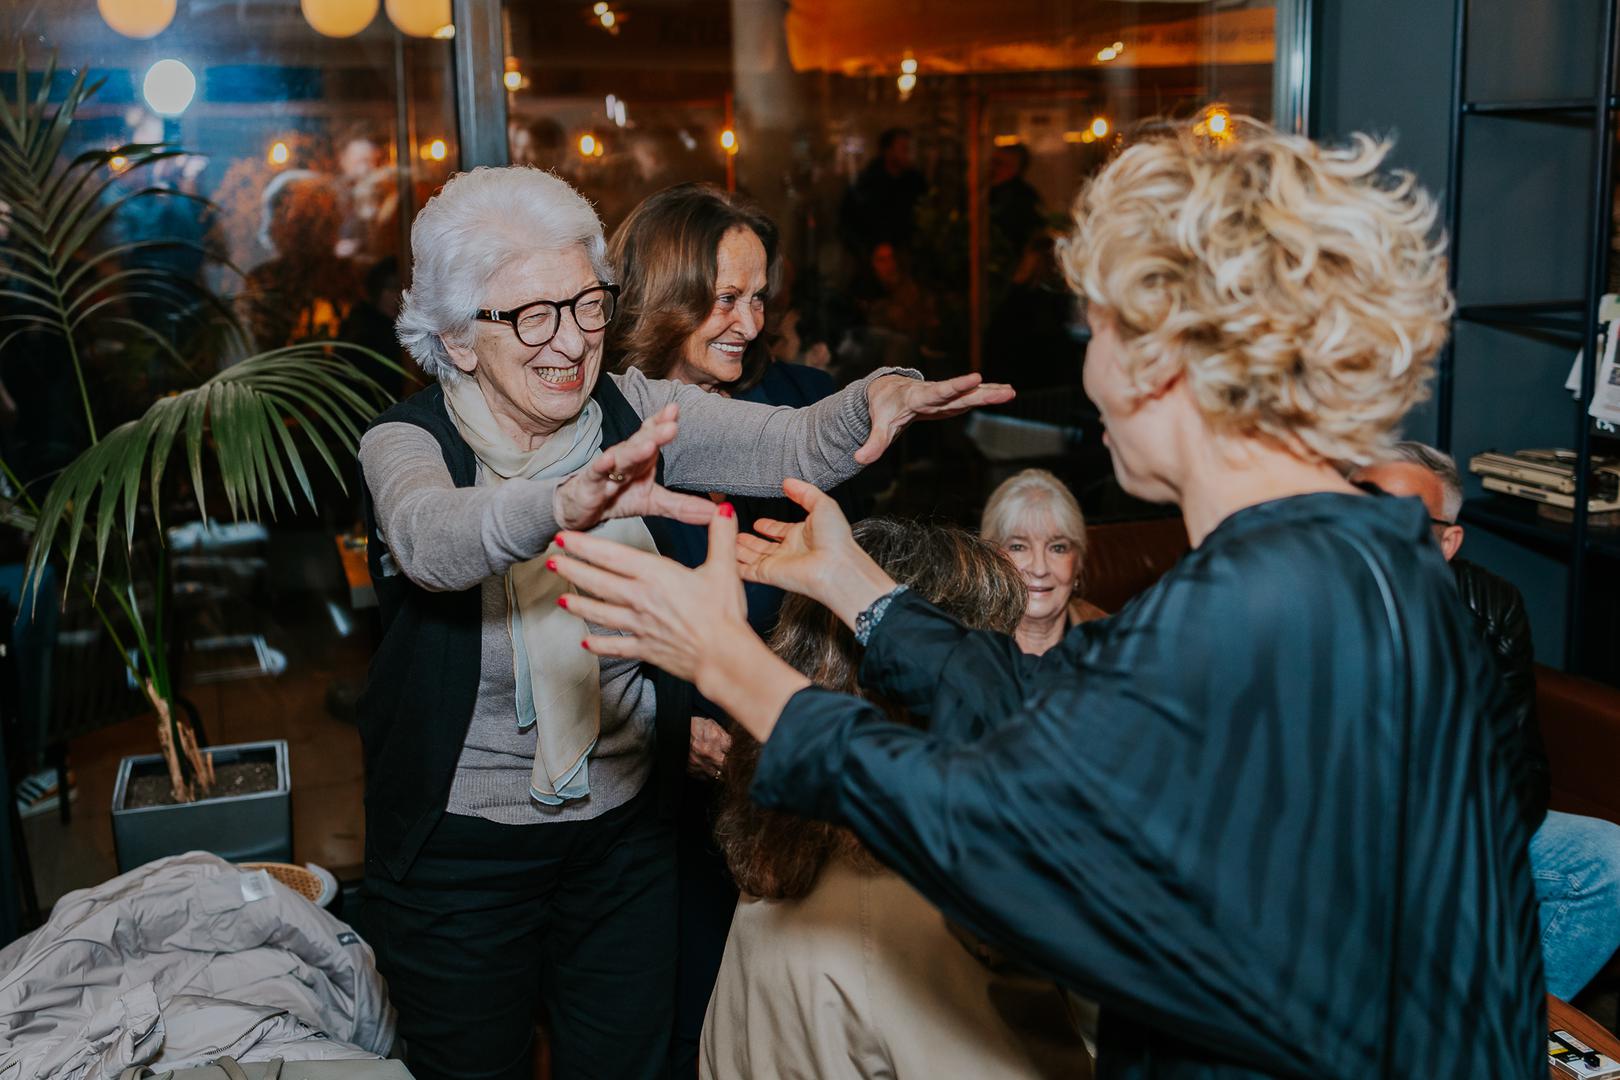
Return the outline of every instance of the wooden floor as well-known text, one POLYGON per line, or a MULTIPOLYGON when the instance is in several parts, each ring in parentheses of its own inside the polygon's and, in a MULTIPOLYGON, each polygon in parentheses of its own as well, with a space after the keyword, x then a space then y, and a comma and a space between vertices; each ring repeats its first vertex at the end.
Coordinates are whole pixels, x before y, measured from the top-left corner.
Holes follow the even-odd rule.
MULTIPOLYGON (((284 674, 185 686, 183 693, 198 707, 209 742, 215 745, 276 738, 288 740, 292 789, 294 861, 322 865, 343 881, 359 880, 363 863, 362 767, 358 734, 352 723, 330 712, 327 699, 351 700, 365 673, 372 649, 371 614, 350 611, 347 591, 330 538, 319 534, 276 536, 270 568, 276 579, 257 602, 223 605, 211 614, 206 633, 257 633, 288 659, 284 674)), ((149 717, 118 723, 72 743, 68 758, 78 791, 66 826, 54 811, 23 822, 41 905, 46 911, 63 893, 102 882, 116 873, 110 818, 112 787, 121 757, 154 752, 157 734, 149 717)))

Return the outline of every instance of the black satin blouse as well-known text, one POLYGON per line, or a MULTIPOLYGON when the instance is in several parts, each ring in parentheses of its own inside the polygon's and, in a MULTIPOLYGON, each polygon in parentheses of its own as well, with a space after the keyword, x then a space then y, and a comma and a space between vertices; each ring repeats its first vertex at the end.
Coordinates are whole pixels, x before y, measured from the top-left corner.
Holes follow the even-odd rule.
POLYGON ((1544 988, 1526 832, 1491 719, 1505 699, 1415 500, 1318 493, 1270 502, 1232 514, 1167 576, 1114 617, 1077 626, 1045 657, 1024 657, 1010 638, 965 629, 910 593, 897 598, 873 633, 862 668, 862 684, 934 720, 928 732, 888 722, 862 700, 811 688, 792 698, 762 753, 752 793, 761 804, 843 823, 954 921, 1101 1004, 1100 1077, 1545 1077, 1544 988))

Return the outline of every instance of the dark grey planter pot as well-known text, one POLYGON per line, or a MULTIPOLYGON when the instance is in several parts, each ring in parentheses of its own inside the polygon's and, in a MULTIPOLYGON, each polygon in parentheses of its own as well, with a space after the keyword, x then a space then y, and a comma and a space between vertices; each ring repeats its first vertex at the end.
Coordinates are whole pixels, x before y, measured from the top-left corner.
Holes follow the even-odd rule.
POLYGON ((274 791, 206 799, 192 803, 127 809, 124 804, 131 775, 167 774, 161 754, 123 758, 117 775, 112 802, 112 824, 119 871, 124 872, 159 858, 195 850, 209 851, 231 861, 291 861, 291 812, 287 741, 270 741, 206 748, 213 756, 215 767, 248 760, 274 763, 279 783, 274 791))

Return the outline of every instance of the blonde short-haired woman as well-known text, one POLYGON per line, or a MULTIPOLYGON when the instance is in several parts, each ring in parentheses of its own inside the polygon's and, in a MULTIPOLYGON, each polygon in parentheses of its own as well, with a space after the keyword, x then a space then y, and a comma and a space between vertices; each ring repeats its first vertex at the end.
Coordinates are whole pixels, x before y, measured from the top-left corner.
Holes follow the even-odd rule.
POLYGON ((1032 468, 1019 472, 998 486, 987 502, 981 518, 980 534, 999 548, 1019 570, 1028 591, 1025 612, 1013 636, 1025 653, 1040 655, 1055 647, 1072 624, 1102 617, 1107 614, 1079 595, 1087 543, 1085 518, 1070 489, 1050 471, 1032 468))
POLYGON ((761 804, 842 824, 949 917, 986 940, 1101 1002, 1098 1074, 1114 1078, 1391 1077, 1411 1072, 1415 1047, 1441 1048, 1453 1074, 1532 1077, 1546 1069, 1542 974, 1525 824, 1492 731, 1505 700, 1416 500, 1374 496, 1348 485, 1340 470, 1386 447, 1405 410, 1422 396, 1451 311, 1433 201, 1407 177, 1380 171, 1389 147, 1364 136, 1336 149, 1240 120, 1218 141, 1180 123, 1122 150, 1084 190, 1062 260, 1093 327, 1082 379, 1106 426, 1117 478, 1131 495, 1180 505, 1194 550, 1120 614, 1078 626, 1042 658, 1025 657, 1010 637, 970 630, 903 590, 855 545, 835 503, 807 485, 788 484, 810 516, 735 542, 735 519, 715 519, 709 563, 695 571, 570 532, 563 574, 593 595, 583 614, 635 636, 589 638, 590 648, 642 657, 694 681, 763 744, 750 794, 761 804), (865 647, 860 674, 864 690, 936 718, 927 734, 886 721, 868 701, 811 687, 746 629, 734 547, 748 576, 815 597, 853 628, 865 647))

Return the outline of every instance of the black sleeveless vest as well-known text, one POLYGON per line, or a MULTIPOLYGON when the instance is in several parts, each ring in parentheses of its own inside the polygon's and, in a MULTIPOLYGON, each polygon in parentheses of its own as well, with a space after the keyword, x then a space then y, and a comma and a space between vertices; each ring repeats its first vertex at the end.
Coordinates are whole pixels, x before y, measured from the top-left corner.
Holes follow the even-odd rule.
MULTIPOLYGON (((479 586, 460 592, 434 592, 418 587, 401 573, 383 574, 386 547, 379 538, 374 508, 362 474, 369 568, 381 611, 383 635, 357 708, 365 768, 366 872, 402 881, 446 807, 451 784, 476 701, 480 670, 482 615, 479 586)), ((689 741, 691 685, 649 666, 656 690, 657 714, 653 770, 649 782, 657 784, 661 804, 668 813, 678 792, 689 741)), ((448 416, 442 388, 437 383, 380 414, 369 427, 402 421, 423 428, 436 438, 455 486, 471 487, 476 479, 476 457, 448 416)), ((603 447, 626 440, 642 422, 607 373, 601 374, 592 395, 603 409, 603 447)), ((671 550, 667 521, 647 517, 646 524, 660 552, 671 550)))

